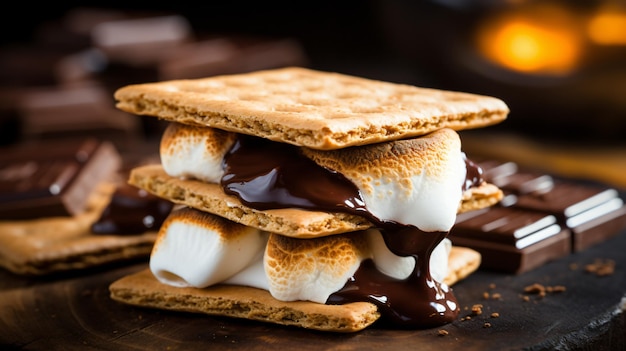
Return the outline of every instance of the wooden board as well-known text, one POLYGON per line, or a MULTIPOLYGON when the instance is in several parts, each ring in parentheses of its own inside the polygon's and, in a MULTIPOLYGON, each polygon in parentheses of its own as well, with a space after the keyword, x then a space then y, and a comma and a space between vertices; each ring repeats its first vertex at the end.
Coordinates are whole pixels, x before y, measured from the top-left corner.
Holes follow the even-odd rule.
POLYGON ((231 350, 235 349, 256 350, 270 349, 283 350, 379 350, 383 349, 440 351, 446 349, 480 350, 491 349, 505 350, 530 348, 534 350, 575 349, 623 350, 626 343, 626 321, 623 304, 626 298, 626 229, 620 235, 604 243, 518 276, 479 271, 453 287, 463 310, 461 317, 468 315, 473 304, 483 304, 483 313, 468 320, 459 320, 440 328, 421 330, 390 330, 374 326, 355 334, 333 334, 247 321, 139 308, 117 303, 109 298, 108 285, 121 276, 147 268, 147 262, 138 262, 125 266, 104 267, 97 270, 46 278, 24 278, 0 271, 0 344, 6 349, 51 350, 231 350), (550 286, 563 285, 567 291, 547 295, 542 298, 532 294, 529 301, 523 301, 524 287, 536 283, 550 286), (601 277, 584 271, 584 266, 598 259, 615 260, 616 268, 614 275, 601 277), (484 299, 484 292, 501 294, 501 299, 484 299), (439 330, 448 331, 446 336, 439 335, 439 330), (493 312, 500 313, 498 318, 490 317, 493 312))

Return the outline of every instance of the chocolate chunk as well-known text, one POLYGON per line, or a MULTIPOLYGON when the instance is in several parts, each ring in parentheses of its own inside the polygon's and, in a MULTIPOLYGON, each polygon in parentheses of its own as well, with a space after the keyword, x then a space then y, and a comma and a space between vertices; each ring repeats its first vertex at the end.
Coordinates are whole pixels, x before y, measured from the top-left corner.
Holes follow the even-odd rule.
POLYGON ((162 199, 143 190, 127 184, 121 184, 116 189, 110 202, 103 212, 98 220, 91 225, 91 232, 95 234, 140 234, 152 230, 158 230, 170 212, 173 206, 172 202, 162 199))
POLYGON ((1 151, 0 160, 0 219, 8 220, 29 219, 44 217, 76 215, 84 210, 88 197, 97 184, 113 175, 121 165, 121 158, 114 146, 108 142, 103 142, 93 139, 88 139, 83 141, 55 142, 31 144, 27 146, 7 148, 1 151))
POLYGON ((458 216, 456 224, 450 232, 449 237, 454 245, 469 247, 481 253, 482 257, 481 268, 517 274, 534 269, 550 261, 558 259, 570 254, 571 246, 569 230, 561 227, 554 216, 508 207, 494 207, 485 210, 466 213, 458 216))

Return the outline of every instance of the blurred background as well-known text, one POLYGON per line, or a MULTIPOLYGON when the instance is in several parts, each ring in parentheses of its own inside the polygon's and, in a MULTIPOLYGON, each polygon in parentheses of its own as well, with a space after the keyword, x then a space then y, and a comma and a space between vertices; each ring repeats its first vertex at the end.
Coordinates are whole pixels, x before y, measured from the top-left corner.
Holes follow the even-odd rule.
POLYGON ((177 78, 192 78, 293 65, 427 87, 498 96, 512 109, 508 119, 499 125, 461 133, 465 150, 486 157, 504 158, 577 177, 592 178, 626 187, 626 3, 622 0, 400 0, 334 1, 322 0, 313 2, 243 2, 195 3, 180 1, 157 5, 131 2, 93 2, 88 6, 70 2, 39 6, 23 3, 5 17, 0 58, 0 145, 94 133, 114 140, 123 151, 138 140, 159 138, 162 126, 153 118, 139 118, 114 110, 111 92, 125 84, 177 78))

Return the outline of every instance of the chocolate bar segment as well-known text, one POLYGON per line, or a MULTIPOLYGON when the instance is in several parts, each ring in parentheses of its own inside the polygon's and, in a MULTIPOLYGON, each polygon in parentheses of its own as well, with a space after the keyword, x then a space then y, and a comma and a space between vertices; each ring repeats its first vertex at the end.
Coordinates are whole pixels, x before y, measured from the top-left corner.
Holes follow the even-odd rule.
POLYGON ((480 253, 482 257, 481 268, 491 270, 517 274, 531 270, 551 261, 569 255, 571 251, 570 231, 561 227, 554 216, 536 212, 507 207, 494 207, 485 210, 466 213, 457 217, 457 222, 450 232, 449 237, 453 244, 474 249, 480 253))
POLYGON ((97 184, 113 175, 121 165, 121 158, 114 146, 108 142, 103 142, 93 139, 88 139, 80 142, 76 141, 34 144, 18 148, 5 148, 0 157, 0 219, 9 220, 28 219, 59 216, 71 216, 84 211, 88 197, 97 184))

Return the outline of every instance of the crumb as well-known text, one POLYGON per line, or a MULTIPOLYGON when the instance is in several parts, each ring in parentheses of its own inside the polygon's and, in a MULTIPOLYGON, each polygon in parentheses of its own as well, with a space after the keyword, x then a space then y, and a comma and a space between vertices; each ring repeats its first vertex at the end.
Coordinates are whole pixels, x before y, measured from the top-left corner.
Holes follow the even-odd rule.
POLYGON ((491 323, 487 322, 485 322, 483 326, 485 328, 490 328, 492 326, 491 323))
POLYGON ((605 276, 612 275, 615 271, 615 261, 610 259, 606 259, 604 260, 600 259, 596 259, 594 262, 585 266, 585 271, 589 273, 595 274, 597 276, 605 276))
POLYGON ((492 290, 496 288, 496 284, 494 283, 490 283, 489 285, 489 289, 493 289, 492 290))
POLYGON ((474 315, 478 315, 482 314, 482 309, 483 305, 481 304, 476 304, 474 305, 473 305, 471 310, 474 315))
POLYGON ((491 297, 490 296, 488 292, 484 292, 483 295, 483 299, 487 300, 491 297))
POLYGON ((441 336, 445 336, 449 334, 450 333, 446 330, 440 329, 438 331, 438 335, 441 336))
POLYGON ((494 312, 490 314, 491 318, 499 318, 500 316, 498 312, 494 312))
MULTIPOLYGON (((547 294, 552 293, 560 293, 566 291, 566 287, 561 285, 551 286, 545 286, 541 284, 535 283, 524 288, 524 292, 528 294, 532 294, 537 295, 538 298, 544 298, 547 294)), ((530 297, 527 295, 523 295, 522 298, 525 301, 529 301, 530 297)))
POLYGON ((534 294, 538 294, 542 292, 545 292, 545 287, 542 285, 537 283, 524 287, 524 292, 534 294))
POLYGON ((495 293, 491 295, 492 299, 496 300, 500 300, 501 298, 501 294, 499 293, 495 293))

